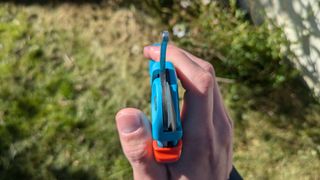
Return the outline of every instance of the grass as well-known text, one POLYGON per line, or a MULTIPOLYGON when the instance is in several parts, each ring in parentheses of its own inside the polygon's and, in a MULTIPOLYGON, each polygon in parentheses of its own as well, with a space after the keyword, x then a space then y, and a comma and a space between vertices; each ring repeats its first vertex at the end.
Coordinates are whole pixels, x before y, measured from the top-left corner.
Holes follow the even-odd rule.
MULTIPOLYGON (((54 7, 33 5, 25 6, 5 3, 0 5, 0 150, 0 179, 130 179, 132 173, 128 163, 122 153, 114 123, 114 115, 120 109, 128 106, 140 108, 149 115, 149 84, 147 62, 142 55, 142 47, 158 40, 159 31, 163 29, 163 25, 152 17, 142 13, 133 7, 111 7, 86 4, 80 6, 64 4, 54 7)), ((234 164, 246 179, 319 179, 320 159, 320 139, 320 107, 314 104, 303 117, 303 122, 289 116, 264 113, 250 110, 242 114, 241 122, 235 115, 235 135, 234 164)))

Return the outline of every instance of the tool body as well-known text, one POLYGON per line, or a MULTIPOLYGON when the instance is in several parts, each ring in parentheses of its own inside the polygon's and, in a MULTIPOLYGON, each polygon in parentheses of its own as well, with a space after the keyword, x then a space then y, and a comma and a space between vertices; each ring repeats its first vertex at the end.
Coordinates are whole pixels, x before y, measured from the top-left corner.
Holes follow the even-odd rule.
POLYGON ((178 83, 176 73, 174 66, 170 61, 166 61, 166 54, 167 44, 169 39, 167 30, 163 34, 161 45, 160 62, 157 62, 153 60, 149 60, 149 68, 151 88, 152 89, 151 96, 152 129, 153 145, 153 150, 155 159, 159 162, 165 163, 174 162, 179 160, 181 154, 182 146, 182 129, 180 117, 179 103, 178 90, 178 83))

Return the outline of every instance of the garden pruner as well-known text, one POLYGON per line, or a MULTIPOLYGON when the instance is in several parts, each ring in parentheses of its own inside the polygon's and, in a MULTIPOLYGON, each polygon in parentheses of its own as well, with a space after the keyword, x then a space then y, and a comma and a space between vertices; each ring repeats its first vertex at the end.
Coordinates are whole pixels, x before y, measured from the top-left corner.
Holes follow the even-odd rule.
POLYGON ((162 41, 160 45, 160 62, 156 62, 155 60, 149 60, 149 68, 151 87, 152 91, 151 96, 152 129, 153 147, 154 156, 157 162, 165 163, 174 162, 179 160, 181 154, 182 146, 182 129, 180 117, 178 90, 178 86, 176 72, 174 66, 170 61, 166 61, 166 56, 167 44, 169 40, 169 34, 167 30, 162 33, 162 41))

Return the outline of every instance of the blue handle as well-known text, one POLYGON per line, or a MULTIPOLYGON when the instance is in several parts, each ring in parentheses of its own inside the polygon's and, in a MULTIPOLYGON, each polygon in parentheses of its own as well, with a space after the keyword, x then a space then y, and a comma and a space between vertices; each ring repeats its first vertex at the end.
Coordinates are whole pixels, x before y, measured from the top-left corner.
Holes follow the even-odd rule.
POLYGON ((180 117, 179 103, 178 90, 177 78, 175 69, 172 63, 168 61, 164 63, 165 65, 165 69, 168 75, 167 80, 169 84, 172 95, 174 108, 176 113, 176 121, 177 126, 176 131, 172 132, 167 132, 164 130, 163 123, 162 100, 162 89, 159 75, 161 71, 161 61, 157 62, 153 60, 149 60, 149 68, 150 78, 152 90, 151 96, 152 130, 152 136, 154 140, 157 140, 159 145, 162 146, 163 142, 174 142, 175 145, 182 137, 182 129, 180 117))

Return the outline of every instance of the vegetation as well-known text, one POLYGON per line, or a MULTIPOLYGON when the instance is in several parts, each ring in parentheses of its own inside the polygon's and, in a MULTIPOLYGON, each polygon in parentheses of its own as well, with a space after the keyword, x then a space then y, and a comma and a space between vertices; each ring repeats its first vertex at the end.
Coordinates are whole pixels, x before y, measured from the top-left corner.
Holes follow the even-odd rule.
POLYGON ((320 106, 302 80, 301 76, 286 57, 290 52, 285 48, 288 44, 280 28, 267 21, 261 26, 253 26, 241 11, 237 10, 233 2, 226 7, 216 3, 197 3, 189 1, 167 1, 149 0, 139 3, 118 0, 78 5, 70 2, 53 1, 49 3, 39 3, 31 1, 27 4, 16 3, 0 3, 0 179, 130 179, 132 173, 129 165, 122 153, 114 123, 114 115, 121 108, 129 106, 140 108, 149 115, 149 84, 147 64, 141 53, 143 46, 157 41, 161 30, 168 29, 174 32, 173 40, 178 45, 207 60, 213 64, 227 104, 235 122, 235 131, 234 164, 246 179, 318 179, 320 164, 320 106))

